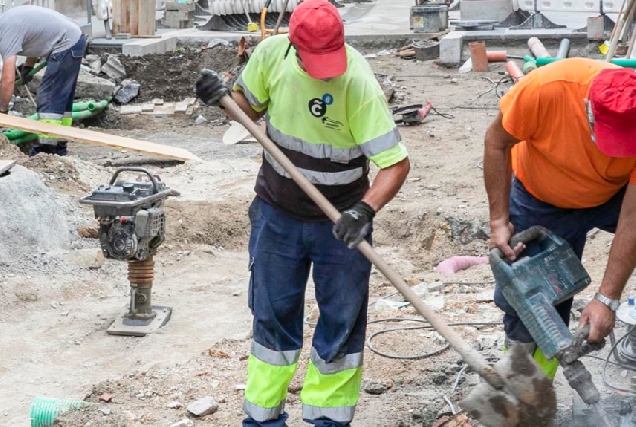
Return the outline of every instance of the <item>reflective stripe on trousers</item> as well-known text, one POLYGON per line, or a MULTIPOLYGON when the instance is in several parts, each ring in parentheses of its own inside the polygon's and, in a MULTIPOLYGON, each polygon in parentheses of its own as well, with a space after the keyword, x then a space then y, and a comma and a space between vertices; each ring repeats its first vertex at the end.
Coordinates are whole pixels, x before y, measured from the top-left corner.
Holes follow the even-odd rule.
POLYGON ((316 350, 312 348, 311 357, 301 395, 301 401, 303 405, 303 419, 312 420, 327 418, 345 424, 350 423, 353 419, 355 412, 355 407, 359 398, 359 392, 362 379, 362 369, 363 359, 362 352, 358 353, 345 355, 329 363, 321 359, 316 350))
POLYGON ((276 419, 283 414, 288 387, 295 373, 300 350, 284 351, 277 351, 269 349, 253 340, 252 353, 248 359, 248 379, 245 393, 244 410, 248 416, 259 422, 263 422, 276 419))
MULTIPOLYGON (((38 121, 57 125, 64 125, 64 114, 46 113, 38 113, 38 121)), ((38 143, 45 145, 55 145, 59 142, 59 138, 43 134, 38 134, 38 143)))

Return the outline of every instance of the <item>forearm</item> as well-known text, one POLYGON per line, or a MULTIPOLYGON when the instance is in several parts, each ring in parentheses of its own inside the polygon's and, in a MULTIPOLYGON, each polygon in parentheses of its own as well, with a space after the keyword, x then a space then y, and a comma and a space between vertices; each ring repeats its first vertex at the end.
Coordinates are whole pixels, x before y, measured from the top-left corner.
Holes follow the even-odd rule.
POLYGON ((628 280, 636 266, 636 186, 630 184, 628 188, 624 199, 618 224, 610 252, 607 267, 605 273, 599 292, 606 297, 619 300, 628 280))
MULTIPOLYGON (((232 99, 249 118, 255 122, 256 122, 265 115, 265 111, 259 112, 255 111, 251 106, 249 102, 243 93, 238 91, 233 91, 231 94, 232 99)), ((224 110, 227 116, 232 120, 238 121, 236 117, 231 113, 227 110, 224 110)))
POLYGON ((508 148, 503 149, 495 148, 486 140, 483 165, 485 185, 489 201, 490 219, 491 222, 508 222, 509 212, 509 202, 510 186, 512 174, 511 165, 511 150, 508 148))
POLYGON ((370 205, 373 210, 377 212, 395 197, 402 186, 410 170, 410 160, 407 158, 391 166, 379 171, 372 185, 363 198, 363 201, 370 205))
POLYGON ((8 58, 4 59, 1 77, 0 94, 0 111, 4 112, 8 111, 9 104, 14 93, 16 66, 16 55, 8 58))

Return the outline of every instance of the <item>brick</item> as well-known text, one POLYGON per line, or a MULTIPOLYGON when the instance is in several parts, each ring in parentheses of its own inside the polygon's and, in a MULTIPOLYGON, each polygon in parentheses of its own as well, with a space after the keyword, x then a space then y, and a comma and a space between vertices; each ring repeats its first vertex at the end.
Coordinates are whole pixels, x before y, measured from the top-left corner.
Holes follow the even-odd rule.
POLYGON ((120 113, 121 115, 140 114, 142 113, 142 107, 138 105, 124 105, 120 107, 120 113))

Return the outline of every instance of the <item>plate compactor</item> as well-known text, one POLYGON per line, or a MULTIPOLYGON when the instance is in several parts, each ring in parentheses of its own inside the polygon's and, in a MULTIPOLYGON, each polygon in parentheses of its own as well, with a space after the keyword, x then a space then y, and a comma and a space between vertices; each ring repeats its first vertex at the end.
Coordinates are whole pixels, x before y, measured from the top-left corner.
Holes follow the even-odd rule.
POLYGON ((166 187, 159 177, 152 174, 147 169, 126 167, 116 170, 109 184, 95 189, 91 194, 80 199, 80 203, 93 206, 99 225, 99 238, 102 252, 106 258, 128 262, 128 278, 130 282, 130 305, 128 311, 118 318, 106 332, 113 335, 134 336, 144 336, 157 330, 169 321, 172 309, 168 307, 152 305, 151 296, 154 277, 154 255, 165 238, 166 214, 163 208, 164 201, 170 196, 179 196, 178 192, 166 187), (137 172, 141 174, 137 181, 116 180, 122 172, 137 172))
MULTIPOLYGON (((592 280, 566 241, 538 226, 515 235, 511 243, 512 248, 522 242, 526 247, 518 260, 511 263, 503 259, 499 248, 490 252, 490 262, 494 276, 506 299, 515 310, 535 341, 548 360, 556 357, 570 386, 578 393, 582 401, 598 412, 602 424, 597 427, 613 427, 600 403, 601 398, 589 372, 579 359, 590 352, 602 349, 605 342, 598 344, 588 343, 589 325, 572 334, 555 309, 555 305, 567 300, 587 287, 592 280)), ((509 427, 544 425, 531 420, 510 418, 505 410, 507 396, 493 389, 489 384, 484 383, 477 386, 461 404, 462 408, 474 413, 486 427, 509 427)), ((546 407, 551 409, 544 414, 548 419, 556 414, 556 397, 551 385, 546 384, 543 396, 527 397, 535 400, 535 404, 544 401, 546 407)), ((505 357, 497 363, 502 370, 514 374, 520 369, 537 369, 536 365, 516 366, 505 357)))

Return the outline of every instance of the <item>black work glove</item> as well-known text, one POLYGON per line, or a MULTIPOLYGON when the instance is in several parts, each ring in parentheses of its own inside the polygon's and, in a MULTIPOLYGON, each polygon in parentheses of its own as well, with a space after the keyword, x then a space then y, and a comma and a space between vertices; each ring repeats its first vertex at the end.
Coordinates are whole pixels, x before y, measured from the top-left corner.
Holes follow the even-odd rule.
POLYGON ((28 74, 33 70, 33 67, 23 64, 18 67, 19 74, 19 78, 21 79, 23 85, 25 85, 32 81, 33 77, 28 74))
POLYGON ((206 105, 216 106, 220 106, 220 101, 223 96, 230 94, 230 90, 226 87, 217 73, 208 69, 201 70, 201 75, 196 82, 195 88, 197 98, 201 99, 206 105))
POLYGON ((333 229, 334 236, 340 240, 344 241, 350 249, 357 247, 365 238, 368 234, 371 226, 371 223, 375 215, 374 209, 364 201, 358 201, 353 207, 342 212, 340 219, 336 223, 333 229))

